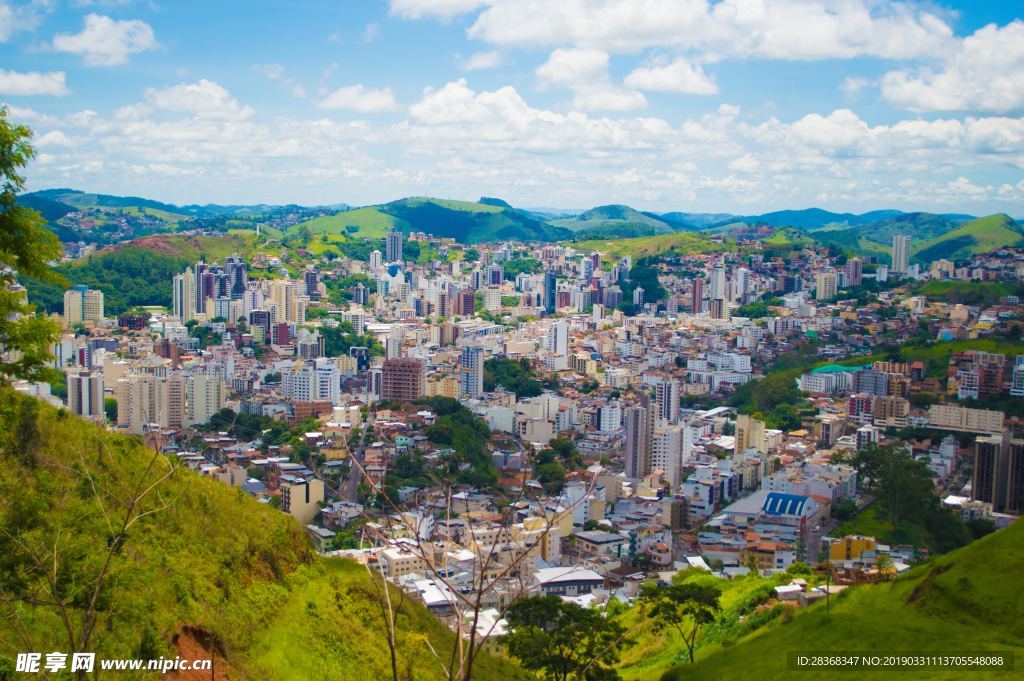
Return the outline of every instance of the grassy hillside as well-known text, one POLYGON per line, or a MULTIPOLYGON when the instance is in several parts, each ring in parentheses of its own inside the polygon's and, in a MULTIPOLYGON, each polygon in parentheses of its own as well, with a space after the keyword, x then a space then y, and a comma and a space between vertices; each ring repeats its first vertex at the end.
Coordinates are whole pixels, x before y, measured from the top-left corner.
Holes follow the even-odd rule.
MULTIPOLYGON (((117 536, 134 493, 170 474, 139 505, 135 514, 143 514, 131 527, 120 549, 113 552, 111 567, 99 593, 95 635, 87 648, 104 657, 174 657, 173 637, 187 627, 205 633, 223 653, 218 669, 230 668, 230 678, 287 679, 390 678, 390 666, 378 596, 364 568, 348 561, 318 559, 310 550, 303 531, 294 520, 232 488, 170 464, 169 460, 143 447, 135 438, 115 435, 0 386, 0 532, 5 538, 0 560, 0 678, 12 670, 14 650, 67 651, 71 648, 58 608, 47 604, 59 595, 77 636, 112 538, 117 536)), ((453 636, 421 606, 404 599, 397 621, 401 671, 414 668, 416 679, 441 679, 441 668, 429 647, 447 652, 453 636)), ((517 668, 484 655, 474 679, 520 679, 517 668)))
POLYGON ((643 213, 625 205, 608 205, 594 208, 573 217, 555 220, 552 224, 577 232, 577 238, 593 239, 606 238, 626 238, 671 233, 680 227, 649 213, 643 213))
POLYGON ((635 260, 641 257, 671 252, 686 253, 707 253, 723 251, 730 246, 712 240, 700 234, 685 232, 674 233, 649 237, 614 239, 597 239, 578 241, 572 244, 574 249, 581 252, 597 251, 617 258, 629 255, 635 260))
MULTIPOLYGON (((894 582, 848 589, 832 601, 830 617, 823 602, 796 612, 794 617, 780 617, 761 629, 728 644, 701 646, 696 665, 681 665, 665 675, 664 679, 789 679, 795 674, 788 669, 787 651, 830 652, 844 651, 933 653, 953 655, 1005 650, 1014 653, 1019 666, 1024 647, 1024 524, 1019 524, 988 536, 960 550, 941 556, 919 567, 894 582)), ((907 679, 1016 678, 1014 672, 914 671, 891 672, 858 670, 855 677, 870 679, 898 678, 907 679)), ((834 671, 821 675, 832 678, 834 671)))
POLYGON ((296 233, 305 226, 309 227, 315 235, 324 234, 330 235, 335 234, 368 238, 383 238, 387 232, 396 227, 410 232, 408 224, 392 216, 382 212, 377 207, 368 207, 343 212, 328 216, 319 217, 296 226, 290 228, 289 233, 296 233))
POLYGON ((441 237, 453 238, 462 243, 478 243, 506 240, 537 241, 554 241, 569 238, 570 232, 537 219, 521 211, 491 202, 483 203, 417 197, 404 199, 385 204, 347 211, 305 222, 290 228, 287 234, 296 234, 308 227, 315 234, 337 234, 348 237, 381 238, 393 227, 405 233, 420 231, 441 237))
POLYGON ((1004 214, 995 214, 968 222, 935 238, 922 242, 912 243, 913 259, 920 262, 928 262, 944 258, 954 260, 992 251, 1003 247, 1024 244, 1024 230, 1008 216, 1004 214))

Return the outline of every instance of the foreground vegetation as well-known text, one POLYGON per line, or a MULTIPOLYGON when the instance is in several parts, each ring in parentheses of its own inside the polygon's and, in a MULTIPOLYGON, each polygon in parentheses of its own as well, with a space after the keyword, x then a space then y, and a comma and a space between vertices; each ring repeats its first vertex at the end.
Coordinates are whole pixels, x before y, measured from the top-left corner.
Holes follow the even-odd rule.
MULTIPOLYGON (((232 668, 245 677, 285 679, 387 678, 391 672, 381 608, 381 584, 374 585, 365 569, 351 562, 317 559, 296 521, 232 488, 178 467, 134 438, 114 435, 75 417, 0 386, 0 531, 6 548, 0 555, 0 612, 1 677, 11 669, 13 650, 95 651, 102 657, 174 657, 173 637, 187 628, 205 633, 232 668)), ((430 649, 449 650, 453 635, 422 606, 396 594, 399 668, 416 670, 415 678, 438 679, 445 675, 430 649)), ((475 678, 517 678, 517 669, 485 655, 479 660, 475 678)))

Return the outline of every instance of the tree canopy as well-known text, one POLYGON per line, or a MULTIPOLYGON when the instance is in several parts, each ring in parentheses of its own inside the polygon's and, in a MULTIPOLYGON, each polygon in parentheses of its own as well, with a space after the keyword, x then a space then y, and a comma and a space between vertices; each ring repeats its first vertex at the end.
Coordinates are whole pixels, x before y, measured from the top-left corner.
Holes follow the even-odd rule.
POLYGON ((28 303, 25 290, 17 284, 16 276, 21 275, 52 282, 59 281, 47 263, 59 257, 61 249, 57 236, 47 229, 45 221, 37 211, 17 204, 17 194, 23 190, 25 178, 19 172, 36 153, 30 142, 33 133, 25 126, 12 124, 9 120, 7 107, 0 109, 0 350, 0 374, 32 380, 52 380, 54 372, 47 367, 51 345, 60 333, 59 326, 47 318, 36 316, 34 307, 28 303))

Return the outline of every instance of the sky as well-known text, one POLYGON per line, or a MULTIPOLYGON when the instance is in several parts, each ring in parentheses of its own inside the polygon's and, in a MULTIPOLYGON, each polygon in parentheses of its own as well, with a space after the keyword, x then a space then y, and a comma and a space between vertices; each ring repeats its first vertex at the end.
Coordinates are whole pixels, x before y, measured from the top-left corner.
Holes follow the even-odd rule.
POLYGON ((1024 215, 1024 2, 899 2, 884 0, 252 0, 0 0, 0 100, 13 120, 33 128, 38 155, 27 171, 29 190, 63 187, 182 203, 371 204, 413 195, 463 199, 498 196, 517 206, 579 209, 614 202, 654 211, 754 213, 812 206, 854 212, 883 209, 1024 215))

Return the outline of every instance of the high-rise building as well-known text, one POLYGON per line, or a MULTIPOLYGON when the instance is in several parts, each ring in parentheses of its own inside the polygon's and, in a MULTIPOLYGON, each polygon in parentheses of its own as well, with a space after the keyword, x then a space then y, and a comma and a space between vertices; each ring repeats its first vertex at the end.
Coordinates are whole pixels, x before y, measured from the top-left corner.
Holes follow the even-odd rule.
POLYGON ((679 386, 677 382, 671 379, 664 379, 659 381, 655 385, 655 394, 654 399, 655 409, 655 417, 657 421, 664 421, 672 423, 678 419, 680 400, 680 395, 679 386))
POLYGON ((722 264, 718 264, 712 269, 710 283, 710 297, 712 300, 717 299, 726 299, 726 280, 725 269, 722 264))
POLYGON ((892 265, 889 271, 896 274, 906 274, 909 270, 909 262, 910 236, 897 234, 892 237, 892 265))
POLYGON ((65 292, 64 297, 64 319, 68 326, 85 323, 100 323, 104 317, 104 296, 102 291, 90 289, 86 286, 82 285, 65 292))
POLYGON ((269 281, 269 300, 274 309, 274 321, 279 323, 284 322, 292 324, 301 324, 305 322, 305 304, 299 295, 299 288, 296 281, 289 279, 277 279, 269 281))
POLYGON ((412 400, 421 398, 425 395, 426 379, 426 368, 424 363, 420 360, 412 358, 395 358, 385 360, 382 367, 381 386, 381 400, 412 400))
POLYGON ((725 300, 721 298, 712 298, 709 303, 709 313, 712 319, 719 320, 725 320, 729 319, 729 307, 725 300))
POLYGON ((188 377, 186 383, 186 425, 198 425, 207 423, 217 411, 223 407, 224 403, 226 388, 224 380, 219 376, 204 374, 195 374, 188 377))
POLYGON ((193 270, 189 267, 181 274, 173 276, 172 286, 172 314, 184 323, 195 318, 197 311, 197 281, 193 270))
POLYGON ((104 377, 101 371, 93 371, 86 369, 70 369, 67 373, 67 384, 68 410, 77 415, 95 421, 103 421, 105 417, 104 406, 104 377))
POLYGON ((385 247, 386 263, 402 262, 402 251, 403 241, 401 232, 394 229, 387 233, 385 247))
POLYGON ((319 273, 316 268, 310 267, 304 271, 303 275, 305 286, 305 294, 312 299, 317 299, 320 297, 319 288, 319 273))
POLYGON ((478 397, 483 394, 484 356, 483 348, 473 345, 466 345, 460 351, 460 397, 478 397))
POLYGON ((1013 439, 1008 432, 976 437, 972 485, 972 497, 976 500, 991 503, 994 512, 1019 514, 1024 511, 1024 440, 1013 439))
POLYGON ((742 452, 750 449, 754 449, 761 453, 766 453, 765 422, 746 415, 739 415, 736 420, 735 441, 735 452, 742 452))
POLYGON ((835 271, 827 271, 815 275, 816 291, 816 300, 829 300, 836 297, 838 289, 838 280, 835 271))
POLYGON ((690 298, 690 305, 691 313, 695 315, 702 313, 703 309, 704 287, 704 278, 699 276, 694 278, 691 285, 690 298))
POLYGON ((543 305, 547 314, 554 314, 556 310, 557 298, 556 300, 557 283, 557 279, 555 274, 549 270, 544 272, 543 305))
POLYGON ((238 255, 233 255, 226 258, 224 267, 223 269, 228 290, 223 293, 233 300, 240 300, 246 291, 248 278, 247 277, 248 266, 238 255))
POLYGON ((625 431, 625 446, 624 455, 626 477, 633 479, 641 479, 651 473, 651 454, 650 450, 652 434, 651 421, 648 408, 641 406, 628 407, 624 412, 623 419, 625 431))
POLYGON ((546 349, 551 353, 557 355, 564 356, 568 356, 568 324, 563 318, 552 324, 548 331, 546 338, 546 349))
POLYGON ((853 257, 848 260, 846 264, 847 282, 848 286, 859 286, 862 284, 863 268, 863 263, 860 257, 853 257))
POLYGON ((376 270, 381 268, 382 264, 382 255, 380 251, 375 249, 376 250, 371 251, 369 258, 369 265, 372 270, 376 270))

